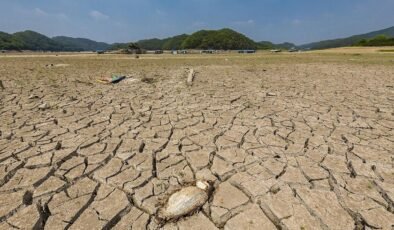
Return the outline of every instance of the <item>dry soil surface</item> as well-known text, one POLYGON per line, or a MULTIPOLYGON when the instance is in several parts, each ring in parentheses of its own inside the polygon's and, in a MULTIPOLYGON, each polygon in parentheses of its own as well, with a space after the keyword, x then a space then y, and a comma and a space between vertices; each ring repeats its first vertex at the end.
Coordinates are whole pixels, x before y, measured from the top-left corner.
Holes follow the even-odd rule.
POLYGON ((117 55, 68 55, 0 56, 0 102, 0 229, 235 229, 393 229, 394 221, 394 56, 390 54, 327 54, 320 53, 282 54, 264 54, 250 55, 229 55, 143 56, 139 59, 117 55), (214 187, 207 203, 197 211, 179 219, 166 222, 157 218, 158 210, 164 205, 169 195, 183 187, 192 185, 197 180, 210 181, 214 187), (100 84, 96 79, 113 73, 128 74, 129 78, 115 85, 100 84), (192 87, 186 84, 188 67, 197 71, 192 87))

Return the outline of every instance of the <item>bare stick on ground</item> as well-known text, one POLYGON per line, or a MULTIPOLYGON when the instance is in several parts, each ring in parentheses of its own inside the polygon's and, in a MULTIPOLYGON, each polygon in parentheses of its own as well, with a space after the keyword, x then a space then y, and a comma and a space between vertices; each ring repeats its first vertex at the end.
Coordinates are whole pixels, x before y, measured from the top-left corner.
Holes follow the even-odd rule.
POLYGON ((188 86, 192 86, 193 85, 193 81, 194 79, 195 73, 194 69, 190 69, 187 79, 187 84, 188 86))

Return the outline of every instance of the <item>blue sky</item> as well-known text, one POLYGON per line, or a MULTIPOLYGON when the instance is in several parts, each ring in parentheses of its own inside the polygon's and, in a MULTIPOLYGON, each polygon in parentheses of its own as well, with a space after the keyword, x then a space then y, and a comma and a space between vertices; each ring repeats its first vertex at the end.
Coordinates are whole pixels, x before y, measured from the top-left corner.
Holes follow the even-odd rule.
POLYGON ((342 37, 355 34, 362 33, 394 26, 394 0, 110 0, 0 0, 0 30, 11 33, 28 29, 37 31, 48 36, 63 35, 77 37, 84 37, 100 41, 111 42, 125 42, 154 37, 162 38, 183 33, 190 33, 202 29, 217 29, 226 27, 231 28, 243 33, 257 41, 266 40, 277 42, 289 41, 299 44, 325 39, 342 37))

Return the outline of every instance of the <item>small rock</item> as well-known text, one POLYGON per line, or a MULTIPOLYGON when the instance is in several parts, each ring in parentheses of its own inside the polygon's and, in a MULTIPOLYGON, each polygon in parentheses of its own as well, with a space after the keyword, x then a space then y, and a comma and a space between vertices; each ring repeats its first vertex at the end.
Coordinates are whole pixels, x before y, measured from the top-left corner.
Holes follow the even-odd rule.
POLYGON ((207 191, 210 185, 206 182, 201 181, 197 181, 196 186, 197 187, 205 191, 207 191))
POLYGON ((59 141, 58 141, 55 147, 55 150, 60 150, 62 146, 61 142, 59 141))
POLYGON ((31 95, 27 98, 30 99, 35 99, 40 98, 36 95, 31 95))
POLYGON ((11 140, 11 139, 13 135, 13 133, 11 132, 6 132, 8 133, 2 132, 2 134, 3 138, 7 140, 11 140))
POLYGON ((45 110, 49 108, 50 106, 46 103, 44 103, 42 104, 38 107, 40 110, 45 110))
POLYGON ((198 181, 195 186, 186 187, 176 192, 170 196, 165 207, 161 208, 158 213, 158 218, 165 220, 171 220, 176 219, 191 213, 196 210, 200 208, 207 202, 210 186, 207 182, 203 181, 198 181))
POLYGON ((268 92, 267 91, 266 96, 277 96, 277 94, 272 92, 268 92))
POLYGON ((278 193, 280 190, 280 186, 277 184, 273 185, 269 190, 269 192, 273 193, 274 194, 278 193))
POLYGON ((196 179, 199 180, 207 181, 211 181, 213 182, 217 180, 217 179, 212 173, 209 169, 206 168, 196 172, 196 179))
POLYGON ((30 191, 26 191, 25 194, 24 193, 22 200, 23 198, 23 204, 29 206, 27 205, 31 205, 33 200, 33 193, 30 191))

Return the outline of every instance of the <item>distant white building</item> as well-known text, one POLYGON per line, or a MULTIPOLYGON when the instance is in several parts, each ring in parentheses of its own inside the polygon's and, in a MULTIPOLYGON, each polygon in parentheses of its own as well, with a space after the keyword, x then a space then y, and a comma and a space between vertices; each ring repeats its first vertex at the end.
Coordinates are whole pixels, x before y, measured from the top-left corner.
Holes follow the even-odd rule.
POLYGON ((172 54, 176 55, 177 54, 186 54, 190 53, 186 50, 174 50, 173 49, 172 54))

